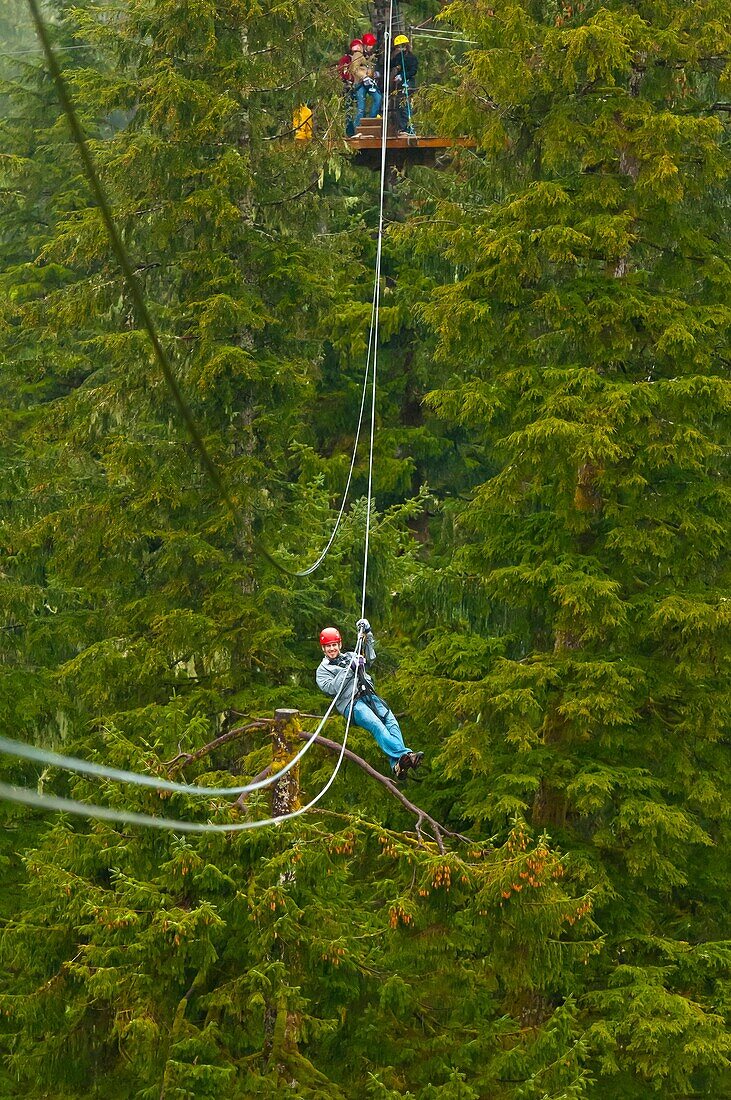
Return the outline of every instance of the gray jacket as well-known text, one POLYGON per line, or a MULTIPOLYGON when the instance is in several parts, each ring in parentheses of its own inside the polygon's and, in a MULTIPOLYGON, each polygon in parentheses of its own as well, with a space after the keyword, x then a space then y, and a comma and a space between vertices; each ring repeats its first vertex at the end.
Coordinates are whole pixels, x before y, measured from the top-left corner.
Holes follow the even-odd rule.
MULTIPOLYGON (((346 714, 353 696, 353 680, 357 673, 349 666, 356 653, 343 651, 334 661, 325 656, 316 670, 316 681, 319 688, 327 695, 337 697, 336 708, 342 715, 346 714)), ((373 634, 369 632, 365 637, 365 646, 366 668, 370 668, 376 658, 373 634)), ((375 688, 372 680, 364 669, 361 679, 367 690, 375 693, 375 688)), ((357 687, 355 696, 357 700, 359 692, 357 687)))

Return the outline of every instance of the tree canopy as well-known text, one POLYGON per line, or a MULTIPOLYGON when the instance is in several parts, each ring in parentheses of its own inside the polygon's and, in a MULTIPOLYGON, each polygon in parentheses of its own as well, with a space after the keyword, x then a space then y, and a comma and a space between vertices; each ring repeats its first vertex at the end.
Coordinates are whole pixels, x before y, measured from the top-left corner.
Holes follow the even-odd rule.
MULTIPOLYGON (((425 0, 402 7, 421 61, 415 118, 422 130, 471 140, 438 163, 387 174, 368 600, 378 650, 377 683, 429 764, 421 785, 402 788, 418 812, 351 759, 317 808, 274 828, 190 836, 0 804, 0 1094, 23 1098, 417 1098, 421 1100, 631 1100, 723 1096, 729 1088, 729 636, 731 233, 729 214, 730 26, 725 2, 425 0), (418 37, 424 24, 455 33, 418 37)), ((342 525, 320 570, 296 577, 324 548, 341 504, 362 396, 377 244, 379 180, 345 148, 342 94, 334 63, 368 15, 350 0, 53 2, 44 13, 104 190, 179 388, 226 488, 225 500, 180 419, 106 232, 23 3, 9 4, 0 18, 0 713, 4 735, 102 764, 209 786, 241 785, 272 766, 272 712, 294 708, 312 730, 326 703, 314 684, 320 627, 337 623, 350 648, 360 607, 369 463, 362 441, 342 525), (314 140, 293 140, 293 113, 304 102, 314 110, 314 140)), ((268 789, 238 800, 165 792, 0 756, 0 780, 118 810, 234 826, 270 814, 268 789)), ((295 773, 298 806, 315 796, 333 773, 332 745, 312 746, 295 773)), ((388 766, 368 732, 351 726, 349 748, 384 776, 388 766)), ((338 716, 322 732, 337 742, 345 729, 338 716)))

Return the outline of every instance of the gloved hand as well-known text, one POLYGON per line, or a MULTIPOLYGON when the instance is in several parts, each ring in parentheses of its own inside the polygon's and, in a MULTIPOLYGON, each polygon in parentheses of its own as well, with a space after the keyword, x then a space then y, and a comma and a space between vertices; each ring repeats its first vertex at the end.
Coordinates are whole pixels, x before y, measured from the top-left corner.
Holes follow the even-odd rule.
POLYGON ((360 668, 364 668, 366 663, 365 657, 362 655, 358 656, 354 655, 351 660, 349 668, 354 671, 360 668))
POLYGON ((369 622, 366 618, 362 618, 357 621, 356 625, 356 629, 358 633, 362 633, 366 634, 371 632, 371 626, 369 622))

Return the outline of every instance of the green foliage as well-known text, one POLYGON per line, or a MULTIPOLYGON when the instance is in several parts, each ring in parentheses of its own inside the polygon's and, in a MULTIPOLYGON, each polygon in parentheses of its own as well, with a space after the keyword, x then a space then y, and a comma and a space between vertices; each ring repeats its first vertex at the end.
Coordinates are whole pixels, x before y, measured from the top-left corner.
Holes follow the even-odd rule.
MULTIPOLYGON (((431 772, 406 794, 450 829, 484 839, 439 845, 414 833, 414 815, 350 763, 318 809, 272 830, 187 838, 2 808, 0 1092, 10 1097, 231 1097, 606 1100, 723 1095, 729 1084, 728 804, 729 652, 729 300, 728 21, 724 4, 457 1, 438 14, 474 44, 418 100, 425 127, 474 139, 442 173, 418 168, 392 180, 385 251, 375 487, 367 612, 377 626, 379 686, 403 719, 407 743, 426 750, 431 772)), ((13 736, 164 777, 182 755, 186 780, 209 785, 244 784, 272 759, 265 733, 235 729, 278 706, 322 709, 312 678, 318 629, 328 620, 349 631, 359 612, 367 470, 361 452, 341 530, 322 572, 294 581, 255 553, 257 539, 292 568, 310 564, 327 541, 347 474, 363 380, 377 217, 377 178, 348 164, 333 141, 342 111, 330 65, 364 15, 353 3, 126 2, 113 6, 56 4, 54 33, 96 163, 177 378, 236 505, 233 518, 193 454, 135 316, 48 79, 32 60, 2 68, 0 189, 0 716, 13 736), (318 135, 310 144, 290 140, 293 108, 313 103, 318 135), (231 739, 190 757, 225 732, 231 739)), ((234 823, 270 811, 267 791, 238 806, 72 776, 5 761, 3 777, 66 796, 175 818, 234 823)), ((315 746, 301 765, 301 800, 312 798, 331 775, 332 759, 315 746)), ((385 767, 368 733, 352 730, 353 751, 385 767)), ((422 53, 424 74, 440 71, 434 41, 422 53)), ((10 8, 0 39, 24 32, 10 8)), ((437 4, 414 5, 415 23, 437 14, 437 4)))
POLYGON ((452 185, 435 194, 414 246, 418 257, 445 256, 453 271, 414 307, 434 333, 443 380, 425 398, 449 430, 462 429, 485 454, 485 477, 448 517, 454 548, 447 590, 479 592, 491 611, 460 598, 457 621, 437 597, 445 575, 403 594, 432 628, 424 652, 401 667, 400 680, 414 692, 416 716, 435 725, 443 740, 439 768, 460 785, 460 812, 494 831, 512 813, 524 813, 571 849, 575 872, 596 888, 598 925, 608 934, 606 950, 591 964, 584 1007, 599 1014, 588 1044, 602 1036, 594 1095, 644 1096, 650 1087, 669 1095, 716 1093, 729 1061, 719 1006, 725 1004, 723 981, 657 966, 669 935, 680 953, 702 949, 717 957, 726 926, 719 899, 728 888, 728 815, 723 744, 729 728, 728 567, 729 314, 728 149, 721 102, 728 42, 717 5, 624 7, 456 4, 446 10, 480 45, 462 65, 457 89, 431 89, 432 113, 442 131, 470 130, 486 159, 467 154, 452 185))

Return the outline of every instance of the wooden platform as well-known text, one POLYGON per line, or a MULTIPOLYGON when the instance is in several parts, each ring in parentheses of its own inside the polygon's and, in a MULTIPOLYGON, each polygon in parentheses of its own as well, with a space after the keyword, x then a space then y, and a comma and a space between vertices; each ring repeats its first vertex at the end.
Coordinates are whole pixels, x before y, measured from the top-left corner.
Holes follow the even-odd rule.
MULTIPOLYGON (((385 141, 389 163, 398 165, 408 163, 433 164, 440 152, 445 152, 454 148, 475 148, 475 142, 468 138, 452 138, 429 135, 419 135, 399 136, 397 132, 390 130, 385 141)), ((382 119, 363 118, 358 128, 357 136, 346 139, 347 144, 357 155, 356 161, 366 166, 375 168, 380 166, 382 141, 382 119)))

